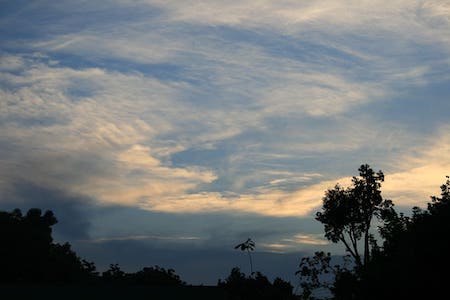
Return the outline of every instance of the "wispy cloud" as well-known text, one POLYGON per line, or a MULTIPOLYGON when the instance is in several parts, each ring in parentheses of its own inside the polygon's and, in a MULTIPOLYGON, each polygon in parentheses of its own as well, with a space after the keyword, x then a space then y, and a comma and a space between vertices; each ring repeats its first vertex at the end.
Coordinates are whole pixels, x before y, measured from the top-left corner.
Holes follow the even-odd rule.
MULTIPOLYGON (((239 190, 238 197, 228 197, 226 191, 211 192, 198 189, 201 184, 210 184, 219 178, 213 167, 209 168, 194 166, 172 167, 170 159, 172 154, 193 147, 198 143, 216 142, 236 136, 243 128, 221 131, 248 112, 224 117, 227 113, 203 108, 204 113, 218 114, 216 123, 204 132, 196 135, 199 112, 193 113, 188 105, 179 101, 180 90, 188 88, 185 84, 166 83, 137 74, 127 75, 95 68, 77 70, 47 63, 35 58, 14 57, 9 55, 2 75, 10 87, 2 91, 4 98, 1 115, 6 125, 1 129, 2 141, 18 151, 5 151, 3 158, 10 163, 3 171, 4 177, 13 180, 19 178, 33 181, 37 184, 66 189, 72 193, 93 197, 103 203, 130 205, 161 212, 180 213, 215 212, 221 211, 253 213, 272 216, 299 216, 306 215, 319 206, 324 191, 336 182, 328 178, 318 183, 321 177, 289 173, 287 178, 283 173, 283 164, 278 165, 280 171, 264 172, 260 175, 238 174, 234 186, 239 190), (297 189, 283 190, 283 183, 306 182, 316 180, 297 189), (21 71, 20 75, 9 73, 12 69, 21 71), (183 132, 188 134, 188 138, 178 138, 183 132), (248 187, 248 181, 260 178, 248 187), (76 88, 88 90, 84 95, 76 88), (164 138, 177 135, 175 140, 164 138), (33 166, 30 171, 24 172, 28 166, 33 166), (90 172, 86 173, 88 163, 90 172), (30 141, 34 146, 29 149, 30 141)), ((327 151, 339 149, 338 143, 325 141, 328 135, 324 135, 324 139, 307 143, 291 143, 283 147, 285 151, 327 151)), ((356 150, 367 143, 375 133, 361 126, 358 131, 365 137, 353 145, 350 141, 358 135, 342 135, 343 151, 356 150)), ((386 183, 386 189, 392 193, 406 190, 400 188, 406 180, 403 173, 394 173, 391 177, 396 184, 386 183)), ((248 160, 246 153, 237 152, 230 157, 230 163, 237 165, 248 160)), ((431 185, 438 173, 434 165, 426 164, 411 168, 421 172, 425 169, 434 172, 431 185)), ((399 202, 403 204, 418 203, 418 195, 423 196, 419 191, 409 202, 402 198, 399 202)), ((255 149, 247 153, 264 154, 258 144, 255 149)), ((437 156, 426 154, 422 162, 437 156)), ((294 132, 289 132, 285 138, 293 137, 294 132)), ((254 172, 261 171, 255 167, 254 172)))
POLYGON ((264 250, 271 252, 278 253, 294 252, 300 249, 306 249, 310 247, 323 247, 331 244, 323 238, 323 234, 301 234, 297 234, 289 238, 284 238, 277 242, 269 243, 265 243, 261 244, 264 250))
MULTIPOLYGON (((433 194, 448 169, 448 120, 442 117, 426 127, 427 132, 415 132, 402 118, 422 119, 422 113, 408 98, 418 97, 416 91, 437 96, 449 92, 442 87, 449 81, 450 32, 449 5, 446 1, 359 1, 333 2, 316 0, 307 2, 291 1, 110 1, 100 7, 88 3, 82 8, 68 1, 48 8, 45 2, 29 5, 2 20, 5 29, 19 22, 23 27, 17 37, 5 36, 0 62, 0 120, 1 188, 6 189, 16 181, 23 180, 91 198, 103 205, 118 204, 171 214, 220 212, 253 214, 277 217, 306 216, 320 206, 324 191, 339 182, 345 185, 360 163, 368 162, 385 170, 387 177, 383 189, 388 197, 403 205, 420 204, 433 194), (64 11, 72 11, 77 18, 58 18, 64 11), (35 20, 32 29, 25 20, 35 20)), ((283 247, 275 241, 272 248, 283 247)))
POLYGON ((152 240, 175 241, 187 241, 200 240, 203 238, 192 236, 168 236, 148 235, 135 235, 131 236, 126 236, 110 237, 106 237, 96 238, 85 240, 78 240, 78 242, 89 243, 102 243, 116 241, 129 241, 152 240))
MULTIPOLYGON (((312 211, 320 206, 325 190, 331 188, 335 185, 335 181, 324 181, 292 192, 270 189, 259 189, 253 193, 234 195, 230 197, 225 194, 208 192, 196 194, 178 195, 175 197, 168 197, 155 201, 150 201, 142 205, 142 208, 157 211, 175 213, 200 213, 223 212, 236 212, 257 214, 275 217, 293 217, 306 216, 312 211)), ((350 180, 345 178, 340 182, 346 182, 350 180)))
POLYGON ((383 190, 385 191, 386 196, 392 198, 396 203, 407 206, 415 206, 424 207, 430 200, 430 196, 440 196, 440 191, 439 186, 445 182, 445 176, 450 175, 450 163, 448 160, 450 153, 450 128, 448 124, 441 127, 439 131, 433 136, 429 137, 427 146, 419 145, 412 149, 410 153, 397 163, 400 171, 387 175, 383 190))

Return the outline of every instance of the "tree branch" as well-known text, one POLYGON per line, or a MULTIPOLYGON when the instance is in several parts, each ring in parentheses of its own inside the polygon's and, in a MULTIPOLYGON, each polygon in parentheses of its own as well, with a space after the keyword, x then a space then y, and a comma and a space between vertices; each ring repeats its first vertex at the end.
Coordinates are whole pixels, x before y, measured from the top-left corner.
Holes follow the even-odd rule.
POLYGON ((340 240, 343 242, 347 250, 352 256, 354 258, 357 265, 360 266, 362 265, 360 255, 359 257, 359 253, 356 252, 356 253, 351 249, 343 234, 341 234, 340 240))

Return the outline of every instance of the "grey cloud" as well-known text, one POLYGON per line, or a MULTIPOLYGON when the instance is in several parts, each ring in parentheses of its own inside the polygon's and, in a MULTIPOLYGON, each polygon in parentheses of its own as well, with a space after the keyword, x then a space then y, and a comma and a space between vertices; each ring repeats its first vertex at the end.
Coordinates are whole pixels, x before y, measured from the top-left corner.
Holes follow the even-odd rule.
POLYGON ((213 240, 220 247, 227 243, 231 244, 244 237, 250 235, 256 238, 272 238, 280 234, 293 234, 305 231, 312 233, 320 231, 318 224, 312 223, 310 217, 298 218, 276 218, 240 213, 242 214, 233 213, 183 214, 154 212, 128 207, 111 206, 106 209, 99 212, 93 219, 93 223, 96 229, 96 235, 104 238, 106 233, 112 236, 141 235, 194 236, 198 236, 206 240, 213 240), (122 226, 124 222, 128 223, 126 227, 122 226))
MULTIPOLYGON (((294 239, 296 235, 301 233, 322 235, 323 230, 322 225, 310 216, 299 218, 285 218, 265 217, 251 214, 235 213, 183 214, 154 212, 131 208, 111 206, 93 212, 91 220, 92 225, 91 238, 85 243, 103 243, 127 241, 144 245, 150 245, 155 248, 173 250, 181 247, 186 248, 215 250, 232 249, 234 245, 250 237, 256 241, 258 250, 262 251, 267 249, 265 245, 281 243, 283 239, 294 239)), ((300 244, 293 244, 287 251, 311 251, 311 246, 300 244)))

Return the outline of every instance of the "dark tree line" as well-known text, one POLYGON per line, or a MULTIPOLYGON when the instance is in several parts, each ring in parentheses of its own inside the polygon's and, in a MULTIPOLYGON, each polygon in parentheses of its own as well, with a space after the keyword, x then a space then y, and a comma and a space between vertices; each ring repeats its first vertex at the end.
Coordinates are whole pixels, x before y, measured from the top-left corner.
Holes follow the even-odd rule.
POLYGON ((124 273, 118 264, 112 264, 109 269, 100 275, 96 270, 95 264, 80 258, 71 248, 69 243, 60 244, 53 242, 52 233, 52 226, 56 224, 57 220, 52 211, 47 211, 43 214, 40 209, 32 208, 24 216, 18 208, 10 212, 0 211, 0 284, 20 284, 24 285, 35 284, 108 284, 131 285, 160 286, 181 286, 185 284, 172 268, 167 270, 158 266, 152 267, 146 267, 135 273, 124 273))
POLYGON ((235 300, 287 300, 296 299, 293 293, 293 287, 290 283, 285 281, 280 278, 275 278, 271 283, 266 276, 259 272, 255 272, 248 276, 241 272, 239 268, 233 268, 229 276, 223 281, 219 280, 218 287, 223 288, 227 293, 230 299, 235 300))
MULTIPOLYGON (((101 273, 97 272, 95 264, 80 258, 71 248, 69 243, 60 244, 53 242, 52 233, 52 226, 58 222, 51 210, 44 213, 39 209, 33 207, 25 215, 18 209, 8 212, 0 211, 0 296, 3 286, 19 285, 23 287, 57 285, 65 285, 104 287, 154 287, 158 288, 171 287, 187 288, 186 283, 177 275, 173 269, 166 269, 158 266, 146 267, 139 271, 132 273, 125 273, 118 264, 111 264, 108 270, 101 273)), ((219 281, 217 288, 222 291, 215 295, 224 299, 234 299, 283 300, 294 299, 292 285, 278 277, 272 282, 265 276, 259 272, 247 276, 235 267, 224 281, 219 281)), ((253 250, 254 242, 249 240, 241 246, 243 250, 253 250)))
POLYGON ((40 209, 35 208, 28 211, 24 216, 18 208, 10 212, 0 212, 0 282, 5 283, 67 283, 83 281, 89 281, 96 273, 93 263, 80 259, 72 249, 68 243, 63 244, 53 243, 51 226, 57 224, 57 219, 51 211, 46 211, 43 215, 40 209))

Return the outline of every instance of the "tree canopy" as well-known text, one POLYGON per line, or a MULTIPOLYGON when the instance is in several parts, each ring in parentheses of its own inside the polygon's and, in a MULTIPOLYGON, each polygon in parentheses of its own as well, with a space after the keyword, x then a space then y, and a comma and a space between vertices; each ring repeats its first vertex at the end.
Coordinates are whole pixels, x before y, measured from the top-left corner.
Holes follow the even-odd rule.
POLYGON ((29 210, 24 216, 18 208, 10 212, 0 212, 0 237, 2 241, 0 249, 0 282, 29 283, 66 282, 73 282, 81 280, 87 280, 95 271, 93 264, 79 258, 72 250, 68 243, 62 244, 53 243, 52 232, 52 226, 56 224, 57 220, 52 211, 46 211, 44 214, 40 209, 34 208, 29 210))
POLYGON ((341 241, 347 250, 355 260, 356 265, 361 266, 370 260, 370 246, 374 239, 370 232, 371 223, 374 217, 382 219, 393 206, 392 201, 383 199, 380 190, 381 184, 384 180, 384 175, 382 171, 374 172, 370 166, 366 164, 358 169, 359 173, 359 177, 352 177, 352 186, 345 189, 338 185, 331 189, 326 191, 323 200, 323 204, 322 211, 316 213, 316 219, 324 224, 325 237, 335 243, 341 241), (358 245, 358 241, 363 238, 363 252, 361 255, 358 245))

